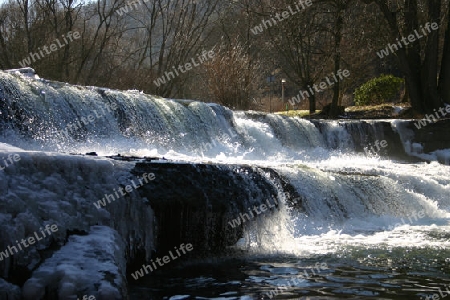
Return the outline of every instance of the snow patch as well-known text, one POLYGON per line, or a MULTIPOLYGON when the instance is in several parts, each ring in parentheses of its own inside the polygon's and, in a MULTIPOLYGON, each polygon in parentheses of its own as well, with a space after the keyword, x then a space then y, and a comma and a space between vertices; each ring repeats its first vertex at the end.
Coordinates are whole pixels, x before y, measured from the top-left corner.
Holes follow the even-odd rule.
POLYGON ((108 227, 102 226, 92 226, 88 236, 70 236, 68 243, 55 253, 33 272, 32 276, 23 286, 23 296, 25 300, 43 299, 48 291, 57 291, 59 299, 76 299, 85 295, 93 295, 98 299, 122 299, 122 295, 126 295, 126 276, 125 245, 122 239, 116 231, 108 227))

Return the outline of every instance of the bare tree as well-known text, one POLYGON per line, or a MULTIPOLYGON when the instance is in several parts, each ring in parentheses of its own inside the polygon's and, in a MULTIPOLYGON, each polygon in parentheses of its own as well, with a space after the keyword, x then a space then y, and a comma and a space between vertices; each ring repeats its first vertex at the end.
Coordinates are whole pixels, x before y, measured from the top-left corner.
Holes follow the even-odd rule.
MULTIPOLYGON (((332 16, 331 20, 331 26, 328 27, 328 30, 333 38, 332 56, 333 60, 333 71, 335 75, 341 68, 341 62, 342 56, 341 45, 343 38, 343 34, 345 22, 344 16, 353 0, 325 0, 324 2, 326 11, 325 15, 332 16)), ((330 108, 329 115, 331 117, 337 117, 338 113, 338 107, 340 100, 341 95, 340 91, 341 87, 341 83, 339 79, 334 84, 332 88, 333 90, 333 96, 330 108)))
POLYGON ((375 2, 378 6, 383 14, 389 26, 390 43, 396 43, 396 39, 406 38, 416 30, 420 30, 420 26, 424 25, 428 22, 435 22, 440 26, 438 30, 431 31, 427 36, 405 47, 400 47, 396 52, 400 66, 405 76, 407 89, 413 109, 418 113, 429 112, 442 106, 444 101, 450 103, 448 88, 450 72, 448 70, 450 63, 450 56, 448 52, 444 53, 440 50, 440 36, 442 33, 442 29, 447 30, 444 41, 445 49, 449 50, 449 29, 448 25, 449 5, 448 1, 434 0, 430 1, 414 0, 401 1, 393 0, 379 0, 369 1, 365 0, 366 3, 375 2))
POLYGON ((188 97, 194 95, 198 98, 221 102, 231 107, 247 108, 249 99, 263 95, 264 74, 283 74, 302 91, 307 91, 325 76, 343 67, 351 69, 353 83, 336 82, 328 92, 309 94, 309 111, 315 112, 317 101, 332 99, 332 114, 335 115, 345 88, 349 89, 369 78, 378 75, 387 64, 395 73, 399 67, 406 78, 406 86, 414 109, 419 112, 427 112, 440 107, 444 101, 450 104, 450 40, 449 5, 447 0, 321 0, 313 1, 313 5, 283 19, 275 21, 274 16, 301 4, 296 0, 285 0, 277 2, 266 0, 153 0, 100 0, 85 3, 72 0, 11 0, 0 7, 0 68, 18 67, 18 63, 70 31, 80 33, 81 38, 40 59, 31 61, 31 65, 43 77, 80 84, 137 89, 167 97, 188 97), (406 47, 399 48, 396 53, 381 61, 373 54, 398 38, 406 37, 427 22, 437 22, 440 28, 406 47), (205 66, 172 75, 173 71, 194 59, 202 52, 215 48, 217 56, 205 66), (383 41, 381 33, 385 27, 389 30, 389 39, 383 41), (263 30, 258 35, 255 25, 263 30), (209 87, 202 91, 204 81, 209 87), (165 75, 164 83, 157 81, 165 75), (398 66, 392 61, 398 57, 398 66))
POLYGON ((256 60, 252 59, 246 50, 245 46, 236 41, 231 45, 223 43, 212 60, 205 64, 205 71, 207 86, 210 95, 216 102, 233 109, 249 109, 252 97, 256 92, 256 87, 260 79, 260 66, 256 60))
MULTIPOLYGON (((331 48, 329 35, 321 25, 322 20, 321 11, 317 4, 313 5, 273 26, 270 27, 266 30, 271 39, 274 51, 272 55, 281 55, 282 59, 279 63, 288 78, 300 88, 299 94, 305 91, 310 95, 308 97, 310 113, 315 113, 316 109, 316 100, 317 96, 315 92, 310 93, 310 89, 316 81, 322 78, 327 67, 331 48)), ((262 20, 270 20, 277 14, 287 10, 289 6, 293 8, 296 2, 289 0, 275 6, 269 6, 263 13, 262 20)))
POLYGON ((166 97, 172 97, 183 93, 184 87, 190 75, 182 73, 177 76, 172 76, 164 83, 158 86, 152 82, 179 67, 184 65, 197 57, 202 51, 206 50, 204 41, 208 38, 209 24, 214 15, 218 0, 209 1, 189 0, 177 0, 173 1, 163 0, 157 0, 143 3, 139 11, 130 12, 128 21, 129 29, 128 35, 132 37, 133 43, 126 48, 133 54, 132 60, 136 69, 144 69, 148 71, 150 79, 144 89, 166 97))

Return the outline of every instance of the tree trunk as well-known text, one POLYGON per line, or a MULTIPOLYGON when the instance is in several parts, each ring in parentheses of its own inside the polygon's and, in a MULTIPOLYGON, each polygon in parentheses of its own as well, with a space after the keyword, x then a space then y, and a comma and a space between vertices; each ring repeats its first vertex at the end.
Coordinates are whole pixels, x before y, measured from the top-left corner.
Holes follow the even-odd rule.
POLYGON ((406 51, 405 52, 404 48, 398 51, 398 56, 400 67, 404 73, 405 79, 405 86, 412 108, 416 112, 420 113, 424 112, 424 108, 422 98, 422 91, 421 87, 422 83, 418 71, 419 67, 411 62, 411 59, 408 59, 406 51))
MULTIPOLYGON (((340 63, 341 59, 340 48, 342 38, 342 34, 343 20, 341 13, 341 9, 342 8, 338 7, 338 15, 336 21, 336 30, 334 36, 335 36, 334 55, 334 74, 336 74, 340 68, 340 63)), ((340 93, 340 81, 338 80, 333 87, 333 95, 329 117, 333 118, 337 117, 338 113, 338 105, 340 93)))
MULTIPOLYGON (((421 39, 426 39, 426 45, 424 49, 420 49, 422 40, 411 43, 407 46, 400 47, 397 52, 400 66, 405 76, 406 87, 413 110, 418 113, 429 113, 442 105, 442 98, 450 99, 450 92, 448 88, 450 84, 450 63, 449 28, 447 32, 441 68, 441 75, 438 89, 438 84, 437 79, 439 67, 439 32, 433 30, 421 39), (424 59, 421 58, 422 51, 424 59)), ((404 16, 402 20, 404 23, 404 32, 399 31, 400 26, 397 19, 397 12, 392 12, 386 1, 378 0, 376 2, 385 16, 391 30, 390 38, 406 38, 416 30, 421 33, 419 22, 418 4, 416 0, 406 0, 404 8, 404 16)), ((434 22, 438 23, 440 19, 442 1, 435 0, 428 3, 428 14, 427 19, 430 23, 434 22)))
POLYGON ((439 79, 439 87, 438 89, 440 93, 441 98, 444 103, 450 104, 450 10, 449 8, 448 13, 447 21, 448 20, 446 32, 444 45, 443 54, 439 79))
MULTIPOLYGON (((441 101, 438 88, 439 42, 439 31, 432 30, 427 37, 427 43, 425 49, 425 56, 421 71, 422 87, 422 95, 425 111, 428 113, 432 113, 434 108, 435 110, 441 106, 441 101)), ((441 6, 439 2, 437 6, 434 1, 428 1, 429 7, 430 23, 435 22, 439 22, 441 11, 441 6)))
POLYGON ((316 103, 315 94, 312 94, 309 98, 309 112, 310 114, 314 114, 316 110, 316 103))

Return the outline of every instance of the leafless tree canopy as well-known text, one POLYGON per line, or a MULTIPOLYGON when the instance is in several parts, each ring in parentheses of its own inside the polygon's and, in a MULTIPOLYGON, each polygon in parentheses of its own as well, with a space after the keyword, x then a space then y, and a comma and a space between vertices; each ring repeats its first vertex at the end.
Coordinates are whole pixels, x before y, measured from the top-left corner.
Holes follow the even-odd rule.
POLYGON ((269 97, 279 102, 281 93, 281 79, 286 78, 286 100, 340 70, 348 69, 351 76, 310 97, 300 105, 313 111, 331 102, 332 108, 351 103, 352 91, 362 83, 382 73, 388 73, 405 78, 410 103, 417 112, 428 112, 450 102, 450 29, 448 0, 282 0, 278 1, 258 0, 106 0, 89 1, 64 0, 10 0, 0 7, 0 69, 16 68, 27 65, 33 67, 41 77, 78 84, 100 86, 123 89, 138 89, 145 92, 173 98, 188 98, 220 103, 231 108, 242 109, 258 108, 261 100, 269 97), (437 23, 439 28, 382 58, 377 55, 379 51, 433 22, 437 23), (201 54, 213 50, 215 55, 206 59, 201 54), (68 33, 77 33, 78 39, 68 40, 68 33))

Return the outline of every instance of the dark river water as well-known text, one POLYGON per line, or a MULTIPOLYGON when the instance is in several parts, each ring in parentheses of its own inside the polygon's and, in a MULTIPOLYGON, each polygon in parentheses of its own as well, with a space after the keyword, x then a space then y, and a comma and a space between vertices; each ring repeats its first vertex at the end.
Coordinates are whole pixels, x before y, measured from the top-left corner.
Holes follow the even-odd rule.
POLYGON ((443 299, 450 294, 450 254, 448 249, 401 247, 387 249, 355 247, 350 247, 337 253, 304 258, 295 256, 275 255, 266 256, 254 255, 238 258, 224 258, 193 262, 188 265, 180 266, 149 275, 132 285, 130 299, 343 299, 443 299))

